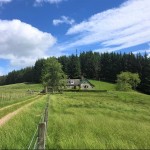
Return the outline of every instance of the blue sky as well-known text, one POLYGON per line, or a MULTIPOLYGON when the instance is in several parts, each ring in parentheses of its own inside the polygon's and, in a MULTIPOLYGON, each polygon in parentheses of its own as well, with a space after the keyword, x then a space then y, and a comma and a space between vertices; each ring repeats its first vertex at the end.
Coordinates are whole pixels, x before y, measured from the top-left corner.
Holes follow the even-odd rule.
POLYGON ((116 51, 137 53, 139 52, 144 53, 145 51, 150 55, 150 0, 0 0, 0 75, 6 74, 12 70, 34 65, 35 61, 40 58, 46 58, 50 56, 56 56, 75 54, 77 48, 79 54, 79 52, 91 50, 95 52, 101 52, 99 53, 116 51))

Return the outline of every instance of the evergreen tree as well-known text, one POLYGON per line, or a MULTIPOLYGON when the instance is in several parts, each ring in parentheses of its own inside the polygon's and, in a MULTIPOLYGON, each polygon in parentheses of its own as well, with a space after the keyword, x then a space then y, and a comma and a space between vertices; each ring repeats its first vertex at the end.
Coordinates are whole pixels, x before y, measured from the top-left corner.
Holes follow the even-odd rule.
POLYGON ((34 82, 38 83, 42 82, 41 81, 42 70, 45 62, 45 59, 41 59, 37 60, 34 66, 33 70, 34 74, 33 72, 34 79, 34 82))
POLYGON ((150 95, 150 58, 148 58, 146 52, 142 60, 141 67, 142 65, 141 79, 141 83, 139 87, 140 90, 146 93, 149 93, 150 95))
MULTIPOLYGON (((127 54, 109 53, 94 53, 91 51, 87 51, 89 52, 82 52, 79 57, 74 55, 68 56, 62 56, 58 58, 59 64, 60 62, 62 66, 62 70, 67 74, 69 78, 78 78, 82 75, 87 78, 92 79, 98 79, 110 82, 116 82, 117 78, 117 74, 121 73, 123 70, 123 72, 127 72, 138 73, 140 77, 141 81, 140 85, 138 87, 139 90, 143 92, 148 93, 150 94, 150 58, 147 57, 147 54, 143 55, 139 54, 135 55, 132 53, 127 54)), ((15 83, 28 82, 32 82, 39 83, 41 82, 42 70, 45 64, 46 59, 41 59, 36 61, 34 67, 27 67, 23 69, 21 69, 17 71, 15 70, 11 72, 7 75, 3 76, 0 77, 0 85, 11 84, 15 83)))
POLYGON ((70 56, 69 57, 68 72, 68 77, 71 78, 79 78, 81 75, 80 62, 78 56, 72 55, 70 56))
POLYGON ((58 62, 61 63, 62 67, 62 69, 65 73, 65 74, 69 75, 69 71, 68 67, 69 63, 69 57, 65 56, 61 56, 58 58, 58 62))
POLYGON ((86 78, 95 79, 99 79, 100 65, 100 57, 99 53, 94 52, 96 53, 94 53, 91 51, 87 52, 86 53, 84 52, 80 54, 80 55, 81 71, 82 75, 86 77, 86 78))

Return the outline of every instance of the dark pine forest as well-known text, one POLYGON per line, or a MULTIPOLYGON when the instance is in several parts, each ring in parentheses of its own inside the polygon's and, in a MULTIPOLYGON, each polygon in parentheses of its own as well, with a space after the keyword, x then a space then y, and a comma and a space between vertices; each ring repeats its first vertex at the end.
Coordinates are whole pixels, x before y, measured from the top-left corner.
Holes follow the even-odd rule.
MULTIPOLYGON (((128 71, 134 73, 138 73, 140 77, 141 81, 142 82, 138 85, 137 90, 138 90, 145 93, 150 94, 150 58, 148 58, 146 52, 144 56, 140 54, 135 55, 132 53, 128 54, 110 53, 102 53, 102 54, 95 52, 90 51, 88 52, 84 52, 79 55, 61 56, 57 58, 60 63, 62 64, 62 68, 68 77, 69 78, 79 78, 82 76, 86 77, 85 78, 98 80, 115 83, 117 78, 117 74, 121 73, 123 71, 128 71)), ((44 61, 45 63, 46 59, 41 59, 36 61, 35 65, 33 67, 29 67, 16 71, 15 70, 11 72, 4 76, 0 76, 0 85, 12 84, 17 83, 25 82, 40 83, 41 81, 41 77, 44 61)))

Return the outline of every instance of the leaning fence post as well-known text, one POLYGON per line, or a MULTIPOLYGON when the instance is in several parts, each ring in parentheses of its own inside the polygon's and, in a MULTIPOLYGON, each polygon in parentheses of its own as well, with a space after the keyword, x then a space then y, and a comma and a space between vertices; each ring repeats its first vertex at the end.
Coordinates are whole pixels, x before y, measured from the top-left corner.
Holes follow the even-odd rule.
POLYGON ((46 128, 46 124, 47 123, 43 122, 39 124, 38 129, 38 138, 37 149, 45 149, 45 142, 46 128))

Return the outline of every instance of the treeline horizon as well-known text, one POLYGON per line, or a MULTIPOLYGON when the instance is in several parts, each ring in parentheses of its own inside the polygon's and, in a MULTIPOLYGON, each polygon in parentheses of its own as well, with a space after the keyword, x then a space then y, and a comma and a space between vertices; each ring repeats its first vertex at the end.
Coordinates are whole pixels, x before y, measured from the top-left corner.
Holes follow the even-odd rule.
MULTIPOLYGON (((150 94, 150 58, 148 58, 146 53, 143 55, 139 54, 141 53, 135 55, 132 53, 127 54, 115 53, 114 52, 110 53, 101 53, 89 51, 87 52, 82 52, 78 57, 77 55, 63 56, 56 58, 62 66, 62 69, 69 79, 70 78, 81 78, 82 76, 86 78, 91 79, 99 80, 109 82, 116 83, 117 77, 117 75, 121 73, 122 72, 126 72, 126 71, 139 74, 141 81, 142 82, 138 85, 137 90, 138 90, 145 93, 150 94)), ((15 70, 9 73, 7 74, 9 75, 0 76, 0 85, 4 85, 11 84, 26 82, 39 83, 41 83, 41 76, 44 63, 47 59, 40 59, 36 61, 34 66, 30 67, 26 67, 26 68, 15 71, 15 70)))

